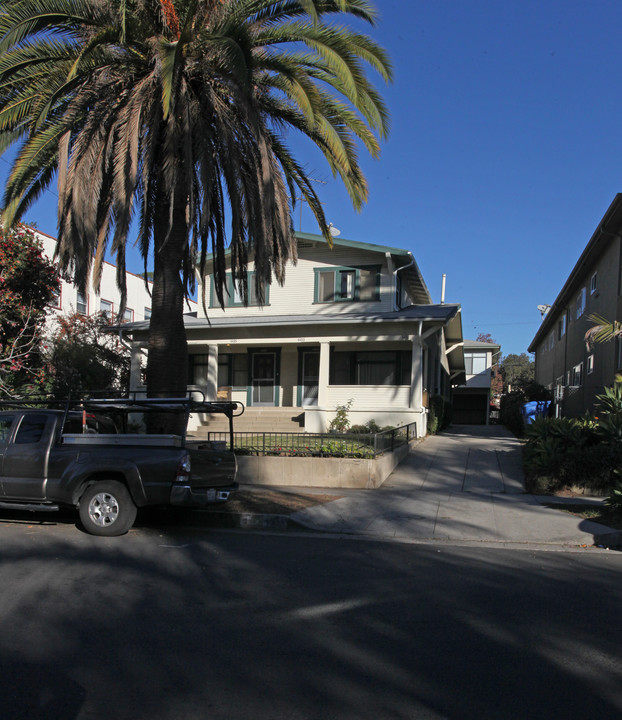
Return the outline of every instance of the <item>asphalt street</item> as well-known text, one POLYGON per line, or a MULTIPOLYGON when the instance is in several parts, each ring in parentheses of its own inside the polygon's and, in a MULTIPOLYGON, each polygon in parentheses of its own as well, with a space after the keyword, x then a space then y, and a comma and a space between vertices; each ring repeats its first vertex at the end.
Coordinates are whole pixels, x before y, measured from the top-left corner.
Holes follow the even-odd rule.
POLYGON ((52 518, 40 524, 7 513, 0 516, 0 714, 4 720, 178 719, 367 720, 427 718, 459 720, 527 718, 612 719, 622 716, 621 576, 622 554, 614 552, 580 554, 416 544, 304 534, 265 534, 141 526, 121 538, 103 539, 82 534, 69 519, 52 518))

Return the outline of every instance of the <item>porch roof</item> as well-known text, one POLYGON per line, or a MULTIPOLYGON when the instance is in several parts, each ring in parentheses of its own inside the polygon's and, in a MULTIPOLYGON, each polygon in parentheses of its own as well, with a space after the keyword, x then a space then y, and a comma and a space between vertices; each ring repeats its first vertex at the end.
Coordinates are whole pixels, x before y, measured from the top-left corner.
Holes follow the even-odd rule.
MULTIPOLYGON (((326 314, 290 315, 221 316, 210 318, 199 318, 192 315, 184 315, 184 324, 187 330, 243 327, 251 325, 264 327, 293 325, 297 326, 371 324, 389 322, 422 322, 426 324, 447 325, 447 331, 453 336, 447 338, 448 342, 462 340, 461 323, 457 324, 450 322, 460 314, 460 304, 443 304, 441 305, 413 305, 400 310, 389 312, 381 312, 326 314)), ((149 329, 149 320, 122 324, 114 328, 130 332, 141 332, 149 329)))

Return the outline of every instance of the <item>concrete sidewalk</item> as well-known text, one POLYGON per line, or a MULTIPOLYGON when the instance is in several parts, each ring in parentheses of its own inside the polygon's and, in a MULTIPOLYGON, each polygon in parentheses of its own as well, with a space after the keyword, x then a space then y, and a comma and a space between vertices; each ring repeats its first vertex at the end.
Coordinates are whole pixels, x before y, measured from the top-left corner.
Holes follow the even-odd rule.
POLYGON ((592 546, 617 547, 622 540, 620 531, 543 506, 553 499, 524 493, 520 444, 514 436, 501 426, 454 426, 441 435, 429 437, 413 445, 407 458, 389 477, 381 489, 351 491, 343 498, 294 513, 290 519, 309 528, 327 532, 428 541, 456 542, 469 544, 490 543, 514 547, 588 547, 592 546))

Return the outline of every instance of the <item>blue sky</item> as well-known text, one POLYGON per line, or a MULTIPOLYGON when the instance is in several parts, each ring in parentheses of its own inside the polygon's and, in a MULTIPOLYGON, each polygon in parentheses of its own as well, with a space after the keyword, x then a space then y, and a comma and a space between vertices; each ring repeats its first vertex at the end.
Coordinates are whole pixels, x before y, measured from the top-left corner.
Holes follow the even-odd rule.
MULTIPOLYGON (((319 187, 328 220, 339 228, 344 238, 399 247, 412 251, 435 301, 440 299, 442 273, 447 275, 446 301, 462 304, 464 337, 472 338, 487 332, 501 345, 503 354, 525 352, 541 322, 537 304, 552 303, 616 193, 622 189, 622 42, 622 5, 612 0, 375 0, 382 17, 372 35, 388 49, 395 67, 395 82, 382 90, 391 114, 391 133, 377 162, 362 156, 370 187, 370 202, 359 215, 353 210, 345 192, 314 153, 301 146, 299 152, 314 177, 328 181, 319 187)), ((25 218, 49 234, 56 234, 55 196, 49 191, 25 218)), ((302 231, 318 231, 309 213, 303 208, 302 231)), ((9 165, 0 162, 0 184, 4 181, 9 165)), ((142 270, 138 256, 128 269, 142 270)), ((295 211, 295 227, 299 230, 300 214, 295 211)))

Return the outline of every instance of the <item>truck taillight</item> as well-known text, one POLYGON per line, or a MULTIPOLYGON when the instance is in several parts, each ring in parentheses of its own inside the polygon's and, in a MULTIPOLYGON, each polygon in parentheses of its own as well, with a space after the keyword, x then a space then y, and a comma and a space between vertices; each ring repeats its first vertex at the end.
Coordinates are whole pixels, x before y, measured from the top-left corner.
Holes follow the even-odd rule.
POLYGON ((177 472, 175 480, 177 482, 188 482, 191 472, 191 462, 190 455, 186 453, 180 461, 177 468, 177 472))

